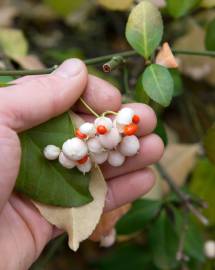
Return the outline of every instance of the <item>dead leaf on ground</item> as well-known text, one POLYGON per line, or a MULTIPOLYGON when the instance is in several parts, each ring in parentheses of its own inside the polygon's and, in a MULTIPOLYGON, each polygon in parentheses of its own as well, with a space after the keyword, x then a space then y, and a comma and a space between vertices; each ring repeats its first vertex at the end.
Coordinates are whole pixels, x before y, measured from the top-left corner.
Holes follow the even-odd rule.
MULTIPOLYGON (((179 66, 181 71, 195 80, 207 80, 210 84, 215 85, 215 63, 214 58, 210 57, 200 56, 178 55, 179 61, 180 59, 179 66)), ((205 30, 194 21, 195 20, 190 19, 188 25, 188 30, 187 34, 182 37, 178 38, 173 45, 174 49, 183 50, 187 50, 188 48, 192 48, 192 51, 204 51, 205 49, 204 43, 205 37, 205 30)))
POLYGON ((15 60, 20 57, 26 56, 28 51, 28 43, 22 31, 20 30, 8 28, 0 28, 0 46, 5 54, 10 58, 15 60))
MULTIPOLYGON (((178 186, 182 186, 185 182, 187 177, 192 170, 196 163, 200 149, 200 145, 198 144, 170 144, 172 145, 168 145, 165 151, 164 155, 161 160, 160 163, 165 169, 166 171, 178 186)), ((164 194, 165 194, 169 191, 169 187, 167 184, 162 178, 157 170, 155 166, 153 166, 154 170, 155 170, 158 181, 162 181, 162 189, 164 194)))
MULTIPOLYGON (((34 203, 44 217, 48 221, 52 224, 63 230, 67 231, 69 238, 69 246, 72 250, 76 251, 78 249, 80 242, 86 239, 91 235, 99 221, 102 214, 106 196, 107 186, 103 176, 99 168, 96 167, 91 170, 91 179, 89 188, 90 192, 93 197, 93 201, 88 204, 81 206, 82 207, 66 208, 56 207, 43 205, 35 202, 34 203)), ((78 127, 83 122, 78 116, 71 112, 71 117, 78 127)))
POLYGON ((41 69, 46 67, 44 65, 36 55, 27 55, 25 56, 21 56, 16 58, 16 61, 22 68, 27 69, 41 69))

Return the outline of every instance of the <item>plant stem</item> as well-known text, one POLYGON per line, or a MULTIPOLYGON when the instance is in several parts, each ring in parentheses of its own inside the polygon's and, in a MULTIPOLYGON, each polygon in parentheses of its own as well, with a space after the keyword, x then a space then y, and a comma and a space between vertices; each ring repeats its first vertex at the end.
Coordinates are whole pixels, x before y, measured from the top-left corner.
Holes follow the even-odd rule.
POLYGON ((117 113, 113 111, 105 111, 102 115, 102 116, 111 115, 115 115, 116 117, 117 113))
POLYGON ((83 100, 84 99, 80 97, 79 99, 80 101, 84 106, 85 107, 97 118, 100 116, 83 100))
POLYGON ((189 211, 198 218, 198 219, 202 224, 207 225, 209 224, 209 222, 206 217, 203 216, 199 210, 194 207, 190 200, 190 197, 179 189, 179 188, 175 183, 174 181, 169 175, 160 163, 158 163, 157 162, 156 167, 163 178, 168 184, 171 189, 181 200, 189 211))
MULTIPOLYGON (((27 70, 0 70, 0 76, 7 76, 5 75, 12 76, 16 76, 33 75, 48 74, 54 71, 57 67, 57 64, 53 67, 45 69, 27 70)), ((138 55, 137 51, 131 50, 129 51, 121 52, 107 55, 85 60, 84 61, 86 65, 91 65, 96 64, 103 63, 110 60, 111 58, 120 56, 124 58, 126 58, 138 55)), ((174 49, 172 50, 174 54, 190 55, 197 56, 206 56, 215 57, 215 51, 196 51, 182 50, 178 50, 174 49)))
POLYGON ((172 52, 175 54, 189 55, 198 56, 204 56, 215 57, 215 51, 198 51, 182 50, 172 49, 172 52))

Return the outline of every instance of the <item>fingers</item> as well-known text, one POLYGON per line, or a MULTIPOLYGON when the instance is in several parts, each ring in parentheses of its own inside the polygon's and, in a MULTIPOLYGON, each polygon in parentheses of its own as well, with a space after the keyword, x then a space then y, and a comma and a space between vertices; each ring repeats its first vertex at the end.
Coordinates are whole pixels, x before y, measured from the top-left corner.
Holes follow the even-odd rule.
POLYGON ((113 167, 107 163, 103 164, 101 167, 103 173, 105 178, 108 179, 138 170, 139 170, 149 165, 158 161, 161 157, 163 153, 164 149, 163 141, 160 138, 160 137, 155 134, 151 134, 144 137, 140 139, 140 149, 139 153, 135 156, 126 159, 125 163, 122 166, 118 167, 113 167))
POLYGON ((84 91, 87 81, 87 70, 84 64, 79 59, 73 59, 65 61, 57 70, 55 70, 52 74, 39 77, 34 77, 31 81, 30 79, 25 82, 5 88, 1 88, 0 95, 0 124, 2 123, 19 132, 35 126, 52 118, 62 113, 70 108, 74 104, 84 91))
POLYGON ((2 209, 9 197, 14 186, 15 181, 18 173, 19 164, 21 155, 21 150, 18 137, 15 132, 8 128, 0 125, 0 147, 1 151, 0 160, 0 214, 2 209))
MULTIPOLYGON (((107 110, 118 111, 121 105, 121 95, 119 91, 119 90, 109 83, 103 80, 92 75, 89 75, 87 86, 87 87, 82 97, 91 108, 99 114, 100 114, 107 110)), ((76 108, 77 112, 84 112, 88 114, 89 112, 79 101, 76 108)))
POLYGON ((106 199, 105 210, 106 211, 110 211, 127 203, 132 201, 145 194, 151 189, 153 185, 155 180, 155 177, 151 169, 146 169, 142 170, 127 174, 128 175, 121 176, 113 179, 108 182, 108 191, 106 199))

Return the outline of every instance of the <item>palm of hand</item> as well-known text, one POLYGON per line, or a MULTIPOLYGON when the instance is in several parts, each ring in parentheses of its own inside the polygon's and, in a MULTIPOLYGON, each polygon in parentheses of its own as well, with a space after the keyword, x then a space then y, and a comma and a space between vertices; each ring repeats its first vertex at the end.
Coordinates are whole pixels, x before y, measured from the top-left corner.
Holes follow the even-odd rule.
MULTIPOLYGON (((48 241, 56 235, 56 229, 45 220, 34 207, 30 201, 15 194, 11 194, 18 173, 21 154, 21 150, 19 140, 16 132, 20 132, 45 121, 69 109, 76 101, 85 88, 84 99, 99 113, 106 110, 119 110, 121 103, 121 98, 118 91, 114 87, 103 81, 93 76, 88 77, 85 66, 78 60, 71 60, 65 62, 55 74, 51 75, 31 77, 25 77, 17 81, 17 85, 1 90, 0 95, 0 147, 1 151, 0 160, 0 182, 1 186, 0 193, 0 251, 3 259, 0 262, 0 269, 19 270, 28 269, 32 262, 37 258, 48 241), (71 67, 75 64, 79 66, 79 72, 71 74, 71 67), (70 77, 65 77, 65 71, 70 67, 70 77)), ((136 198, 145 193, 150 189, 154 181, 154 177, 151 171, 145 167, 150 164, 157 161, 161 156, 163 151, 163 145, 159 137, 151 133, 156 124, 156 118, 153 112, 148 106, 139 104, 130 104, 129 106, 133 108, 137 114, 142 115, 141 120, 139 133, 141 145, 140 153, 136 157, 127 160, 122 167, 112 169, 106 164, 102 166, 103 173, 108 183, 108 190, 105 211, 113 209, 136 198)), ((74 109, 87 121, 93 120, 80 105, 76 105, 74 109)))

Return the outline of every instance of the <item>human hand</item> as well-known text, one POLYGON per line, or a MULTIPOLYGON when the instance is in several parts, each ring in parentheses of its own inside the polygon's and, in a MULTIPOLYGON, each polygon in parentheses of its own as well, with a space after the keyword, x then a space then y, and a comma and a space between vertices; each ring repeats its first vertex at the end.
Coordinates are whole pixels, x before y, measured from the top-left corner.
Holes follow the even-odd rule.
MULTIPOLYGON (((55 228, 44 219, 30 201, 12 192, 19 169, 21 153, 20 143, 17 133, 28 129, 46 121, 66 111, 74 105, 73 110, 77 112, 86 120, 91 120, 92 116, 79 103, 75 104, 82 94, 86 102, 98 113, 108 110, 118 111, 121 106, 121 97, 119 91, 114 87, 108 83, 100 79, 90 75, 88 76, 86 67, 80 60, 72 59, 64 62, 56 71, 49 75, 29 76, 24 77, 17 80, 15 85, 0 89, 0 147, 1 151, 0 160, 0 250, 1 257, 0 262, 0 269, 15 270, 23 270, 28 269, 33 262, 37 259, 47 242, 55 236, 55 228)), ((153 185, 154 181, 154 176, 151 170, 145 167, 151 164, 158 161, 162 155, 164 146, 161 139, 156 134, 151 134, 156 125, 156 117, 152 109, 146 105, 134 103, 135 104, 126 104, 126 107, 132 107, 141 118, 139 133, 141 148, 138 154, 134 157, 128 158, 122 167, 116 168, 110 167, 107 163, 101 167, 108 184, 108 190, 106 202, 105 211, 111 210, 135 199, 149 191, 153 185)))

